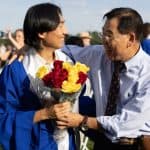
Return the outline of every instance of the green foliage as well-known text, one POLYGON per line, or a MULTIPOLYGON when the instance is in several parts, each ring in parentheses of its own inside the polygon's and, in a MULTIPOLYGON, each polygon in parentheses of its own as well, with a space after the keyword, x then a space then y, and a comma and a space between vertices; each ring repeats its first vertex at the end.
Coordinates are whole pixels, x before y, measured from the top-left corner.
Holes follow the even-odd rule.
MULTIPOLYGON (((94 45, 98 44, 102 44, 102 42, 101 33, 96 31, 91 31, 93 32, 89 32, 92 38, 91 40, 91 44, 94 45)), ((79 33, 76 35, 79 36, 79 33)))
POLYGON ((102 40, 100 35, 101 35, 99 32, 95 31, 91 32, 89 32, 92 37, 91 42, 91 44, 102 44, 102 40))
POLYGON ((8 40, 10 39, 4 39, 0 38, 0 46, 1 44, 8 45, 12 43, 8 40))

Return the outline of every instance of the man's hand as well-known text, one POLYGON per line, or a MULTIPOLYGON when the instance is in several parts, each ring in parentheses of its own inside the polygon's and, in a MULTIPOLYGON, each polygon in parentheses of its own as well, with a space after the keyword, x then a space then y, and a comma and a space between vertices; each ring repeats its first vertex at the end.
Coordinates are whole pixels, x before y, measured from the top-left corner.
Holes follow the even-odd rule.
POLYGON ((64 115, 60 118, 60 119, 56 121, 57 125, 58 128, 61 129, 67 128, 70 127, 78 127, 82 121, 83 120, 83 116, 77 113, 68 112, 64 115))

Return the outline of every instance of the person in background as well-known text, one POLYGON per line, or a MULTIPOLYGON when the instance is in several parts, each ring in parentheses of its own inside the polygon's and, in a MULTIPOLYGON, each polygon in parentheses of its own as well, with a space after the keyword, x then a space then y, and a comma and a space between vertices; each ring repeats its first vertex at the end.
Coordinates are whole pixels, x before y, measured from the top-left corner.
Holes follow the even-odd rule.
POLYGON ((89 33, 90 32, 81 32, 79 36, 82 40, 85 47, 86 46, 92 45, 91 44, 91 37, 89 33))
POLYGON ((141 149, 148 150, 150 149, 150 102, 149 103, 150 91, 150 56, 144 52, 141 46, 143 20, 139 13, 135 10, 131 8, 124 8, 115 8, 108 12, 104 16, 105 21, 102 32, 103 41, 103 45, 99 46, 98 45, 82 48, 78 48, 74 46, 66 47, 63 48, 64 51, 70 53, 76 60, 86 64, 90 67, 90 78, 94 92, 94 96, 96 103, 96 117, 91 117, 88 115, 88 110, 86 107, 80 108, 85 110, 85 114, 83 115, 71 112, 66 114, 62 119, 62 121, 66 127, 75 127, 79 126, 79 128, 85 131, 89 128, 98 132, 95 138, 94 150, 104 149, 111 150, 137 150, 141 149))
POLYGON ((23 29, 17 29, 14 34, 14 38, 11 32, 11 30, 8 30, 7 32, 8 38, 13 45, 16 49, 17 50, 19 50, 24 47, 24 36, 23 29))
POLYGON ((6 44, 8 45, 1 45, 0 48, 0 74, 4 66, 8 63, 10 58, 12 58, 13 52, 13 46, 10 44, 6 44))
POLYGON ((65 44, 68 45, 77 45, 83 47, 84 45, 83 41, 80 37, 76 36, 68 36, 66 39, 65 44))
POLYGON ((143 50, 149 54, 150 54, 150 23, 148 22, 147 22, 143 24, 143 39, 141 43, 143 50))
POLYGON ((9 55, 6 55, 6 46, 3 44, 1 44, 0 47, 0 74, 5 64, 5 60, 7 60, 5 58, 9 55))
POLYGON ((24 55, 26 52, 26 50, 24 42, 24 36, 23 29, 17 29, 14 34, 14 35, 12 34, 10 29, 7 29, 6 35, 6 39, 7 37, 10 41, 13 47, 11 54, 11 56, 9 60, 7 61, 9 64, 15 59, 17 58, 15 57, 19 57, 19 60, 22 60, 24 55))
POLYGON ((67 30, 65 24, 64 18, 62 14, 61 9, 57 6, 53 4, 49 3, 42 3, 33 6, 29 8, 25 16, 23 29, 24 33, 25 42, 27 50, 22 62, 15 60, 4 68, 0 76, 0 139, 0 143, 4 150, 71 150, 76 150, 75 139, 73 129, 70 128, 65 130, 63 137, 59 141, 54 134, 55 127, 54 125, 54 121, 59 121, 62 116, 66 113, 70 111, 70 102, 59 103, 54 102, 56 101, 51 101, 51 96, 49 100, 49 104, 44 104, 46 99, 39 97, 40 92, 38 92, 39 86, 37 84, 36 73, 41 66, 49 66, 50 70, 53 65, 54 60, 59 60, 72 62, 72 60, 64 53, 59 49, 64 45, 65 37, 67 30))

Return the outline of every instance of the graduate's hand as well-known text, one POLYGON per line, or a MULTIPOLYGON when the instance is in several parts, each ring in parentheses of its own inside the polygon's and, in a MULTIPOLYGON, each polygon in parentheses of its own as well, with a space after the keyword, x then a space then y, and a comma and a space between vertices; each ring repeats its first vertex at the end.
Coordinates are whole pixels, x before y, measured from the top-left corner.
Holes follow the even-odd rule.
POLYGON ((36 111, 33 119, 33 123, 34 121, 35 123, 43 120, 52 119, 60 120, 63 116, 69 112, 70 112, 71 108, 71 103, 69 102, 62 102, 64 103, 59 103, 52 105, 49 107, 44 108, 37 111, 36 111))
POLYGON ((55 119, 59 120, 66 114, 71 111, 71 103, 69 102, 62 102, 64 103, 53 104, 55 105, 48 107, 50 108, 46 108, 47 113, 47 117, 50 119, 55 119))

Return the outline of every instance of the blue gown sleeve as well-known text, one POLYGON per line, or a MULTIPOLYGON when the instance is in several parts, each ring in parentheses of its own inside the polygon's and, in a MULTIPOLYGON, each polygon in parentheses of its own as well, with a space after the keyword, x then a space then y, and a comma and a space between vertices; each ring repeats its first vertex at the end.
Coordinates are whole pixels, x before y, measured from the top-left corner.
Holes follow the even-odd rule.
POLYGON ((31 135, 33 124, 33 117, 36 110, 39 106, 37 103, 35 106, 32 106, 34 99, 30 99, 32 103, 29 103, 28 94, 29 84, 29 80, 21 62, 15 61, 13 64, 6 66, 0 76, 0 143, 5 150, 15 149, 16 150, 28 150, 31 142, 31 135))

